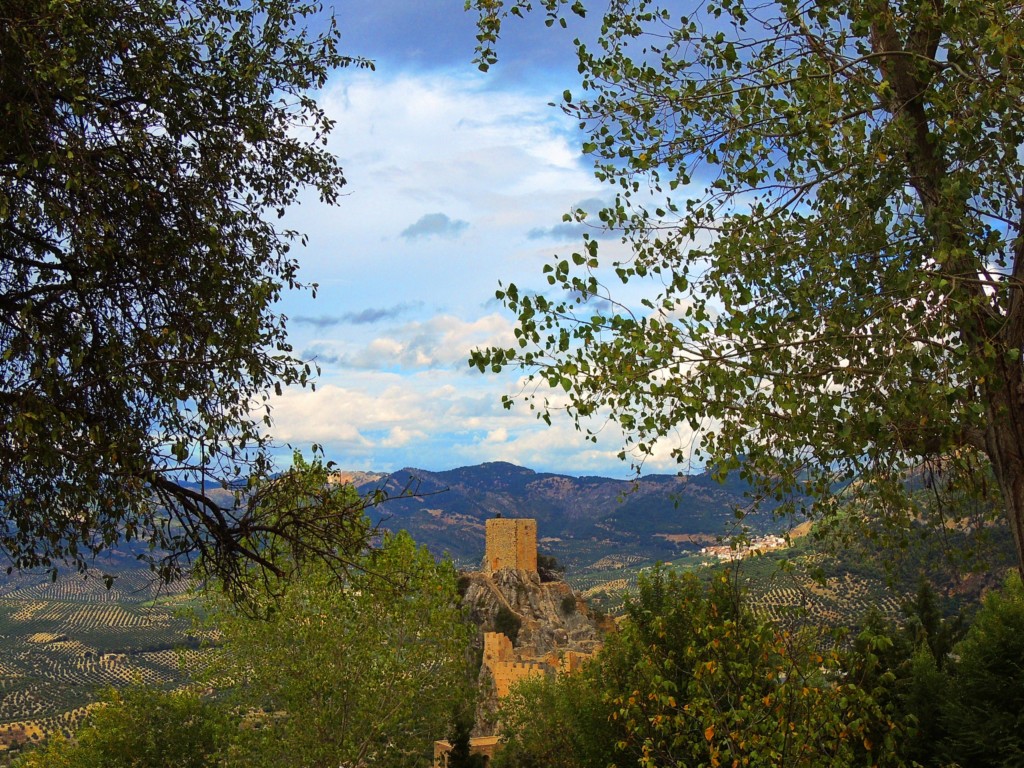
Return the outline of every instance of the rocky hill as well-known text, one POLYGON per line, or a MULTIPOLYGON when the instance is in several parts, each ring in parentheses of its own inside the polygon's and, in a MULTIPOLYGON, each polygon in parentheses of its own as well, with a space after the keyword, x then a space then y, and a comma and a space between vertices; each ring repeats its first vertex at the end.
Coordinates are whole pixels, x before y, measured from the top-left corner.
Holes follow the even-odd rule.
POLYGON ((475 571, 461 574, 459 587, 470 618, 479 628, 476 642, 482 662, 480 666, 474 736, 488 736, 495 733, 498 702, 515 682, 535 676, 552 676, 568 672, 601 647, 605 633, 614 626, 608 619, 596 616, 566 582, 560 580, 544 581, 538 572, 506 568, 493 572, 475 571))
POLYGON ((484 632, 509 631, 500 614, 510 615, 515 623, 513 646, 526 654, 537 657, 562 649, 570 648, 583 652, 592 652, 603 636, 602 625, 590 610, 585 601, 576 595, 568 583, 560 580, 545 582, 535 573, 510 569, 504 569, 493 573, 473 572, 460 574, 460 591, 464 593, 464 603, 469 609, 471 620, 484 632))

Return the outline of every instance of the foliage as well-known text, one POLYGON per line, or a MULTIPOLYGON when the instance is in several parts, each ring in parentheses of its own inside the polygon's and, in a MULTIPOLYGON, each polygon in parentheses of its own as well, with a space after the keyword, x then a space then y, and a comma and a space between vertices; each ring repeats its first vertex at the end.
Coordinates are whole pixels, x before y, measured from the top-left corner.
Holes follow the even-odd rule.
POLYGON ((95 709, 72 743, 57 736, 41 748, 28 753, 14 764, 19 768, 212 768, 219 765, 221 750, 237 725, 223 708, 200 697, 198 693, 187 690, 168 692, 152 688, 138 687, 119 691, 107 691, 104 702, 95 709))
POLYGON ((519 631, 521 627, 521 620, 511 609, 504 605, 499 607, 495 616, 494 625, 494 630, 507 636, 514 644, 517 639, 519 631))
POLYGON ((539 682, 520 689, 504 716, 509 743, 508 766, 544 765, 553 758, 565 766, 619 766, 730 765, 842 766, 894 764, 900 730, 874 698, 883 693, 880 683, 871 693, 855 681, 842 678, 839 653, 818 650, 822 638, 779 631, 755 619, 739 602, 729 578, 718 578, 707 587, 696 578, 658 569, 640 578, 638 596, 627 604, 627 621, 580 677, 561 679, 552 689, 539 682), (535 725, 524 713, 538 711, 535 725))
POLYGON ((560 610, 563 615, 570 616, 576 612, 577 608, 577 604, 576 597, 572 594, 567 594, 562 600, 560 604, 560 610))
MULTIPOLYGON (((871 490, 871 511, 906 521, 917 513, 905 494, 906 473, 930 462, 936 489, 999 492, 1024 570, 1024 304, 1019 273, 1024 267, 1020 190, 1023 186, 1024 18, 1017 2, 882 0, 759 3, 709 0, 692 8, 662 7, 652 0, 612 0, 595 44, 577 43, 583 92, 565 92, 563 107, 588 134, 582 147, 617 194, 579 251, 546 267, 550 295, 504 285, 497 295, 518 317, 517 346, 477 351, 470 361, 481 370, 520 367, 537 383, 521 394, 545 419, 564 406, 583 428, 592 415, 611 418, 625 433, 625 450, 638 466, 655 453, 688 464, 694 455, 722 474, 736 471, 772 499, 816 499, 818 511, 830 511, 837 491, 871 490), (607 232, 621 234, 623 248, 598 244, 607 232), (620 300, 608 284, 625 283, 620 300), (996 486, 984 488, 989 468, 996 486)), ((565 11, 584 13, 580 0, 469 0, 478 13, 481 65, 491 62, 503 18, 541 6, 555 20, 565 11)), ((576 209, 567 219, 589 225, 587 212, 576 209)))
POLYGON ((925 648, 919 648, 910 659, 906 682, 902 685, 901 700, 901 711, 912 719, 913 725, 900 749, 909 765, 946 765, 942 758, 942 740, 945 735, 943 720, 947 712, 953 710, 950 701, 950 677, 938 668, 935 657, 925 648))
POLYGON ((360 558, 375 531, 369 524, 364 511, 378 498, 371 496, 361 498, 352 486, 333 481, 329 467, 318 458, 308 462, 296 451, 291 465, 286 471, 269 477, 251 478, 241 505, 248 519, 244 525, 236 524, 234 531, 237 537, 229 551, 200 544, 200 554, 195 571, 205 576, 243 610, 259 614, 261 609, 273 606, 273 597, 287 588, 296 571, 317 561, 340 577, 354 566, 361 567, 360 558))
POLYGON ((472 753, 470 744, 473 721, 472 712, 466 712, 463 717, 455 717, 451 741, 452 748, 447 757, 447 768, 487 768, 487 758, 482 755, 472 753))
POLYGON ((599 676, 600 664, 595 663, 572 675, 560 677, 552 681, 542 678, 528 679, 514 686, 509 696, 501 702, 500 715, 503 745, 496 758, 495 768, 606 768, 613 758, 618 733, 609 724, 611 708, 604 698, 605 687, 599 676))
POLYGON ((1013 574, 1002 591, 990 593, 975 618, 965 638, 955 649, 959 660, 952 671, 952 696, 946 712, 948 759, 962 765, 985 767, 1024 765, 1024 667, 1020 664, 1024 654, 1024 589, 1018 574, 1013 574))
POLYGON ((564 564, 560 563, 556 557, 552 555, 537 554, 537 568, 542 582, 549 582, 563 580, 566 568, 564 564))
MULTIPOLYGON (((276 519, 253 497, 210 490, 268 473, 269 396, 284 385, 309 383, 312 368, 292 356, 281 315, 272 309, 283 290, 301 286, 291 248, 298 235, 274 223, 307 187, 332 204, 344 180, 336 159, 323 148, 332 123, 310 95, 338 67, 369 64, 340 54, 334 21, 315 20, 320 33, 306 29, 320 5, 289 0, 138 0, 15 0, 0 8, 0 350, 0 550, 16 568, 88 563, 92 556, 121 542, 142 542, 147 559, 170 580, 198 550, 213 567, 252 555, 250 539, 258 535, 333 551, 336 532, 303 515, 276 519)), ((260 564, 274 573, 277 563, 265 558, 260 564)))
POLYGON ((904 612, 908 618, 903 631, 912 637, 915 645, 919 647, 923 645, 932 657, 938 669, 943 669, 956 643, 962 638, 966 629, 962 613, 952 617, 945 617, 939 604, 939 599, 930 583, 921 577, 914 598, 905 605, 904 612))
POLYGON ((886 622, 876 613, 867 615, 844 667, 847 675, 871 691, 876 701, 886 707, 893 717, 911 725, 900 741, 899 753, 905 764, 925 766, 998 766, 1019 764, 1023 753, 1018 735, 1023 704, 1017 692, 1021 684, 1019 658, 1024 619, 1019 577, 1013 576, 1001 592, 990 593, 964 639, 966 621, 962 615, 943 618, 935 595, 925 581, 905 608, 906 620, 899 626, 886 622))
POLYGON ((538 554, 537 559, 538 569, 542 568, 551 571, 564 574, 565 570, 565 565, 560 563, 556 557, 552 555, 538 554))
POLYGON ((422 765, 429 755, 433 740, 449 732, 449 720, 468 694, 469 643, 472 630, 460 611, 455 572, 449 561, 438 563, 406 534, 386 535, 380 547, 367 553, 344 580, 318 562, 307 564, 281 597, 267 599, 266 621, 253 621, 227 601, 214 606, 213 622, 223 635, 223 652, 210 673, 231 685, 240 705, 251 709, 250 728, 244 731, 227 764, 250 766, 286 766, 384 764, 397 767, 422 765))

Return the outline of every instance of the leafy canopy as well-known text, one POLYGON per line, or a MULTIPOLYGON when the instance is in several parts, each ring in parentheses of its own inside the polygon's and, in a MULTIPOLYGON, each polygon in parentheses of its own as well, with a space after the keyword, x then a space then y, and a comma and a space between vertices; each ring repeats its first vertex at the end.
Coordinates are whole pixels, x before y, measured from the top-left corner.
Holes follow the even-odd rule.
MULTIPOLYGON (((582 92, 565 91, 563 109, 578 119, 598 175, 615 189, 614 203, 598 213, 598 228, 620 234, 627 255, 605 256, 610 245, 585 234, 582 250, 545 268, 551 292, 539 295, 508 284, 497 294, 518 316, 518 346, 477 351, 470 361, 482 370, 521 366, 540 383, 565 389, 571 416, 608 415, 626 434, 625 451, 637 464, 665 449, 684 465, 695 456, 723 472, 736 470, 776 498, 808 495, 826 510, 838 482, 877 489, 879 506, 905 518, 914 516, 903 492, 905 474, 932 459, 940 485, 993 473, 1024 569, 1024 304, 1022 300, 1024 144, 1024 16, 1015 2, 878 0, 750 3, 745 0, 712 0, 692 8, 641 0, 611 0, 596 43, 577 42, 582 92), (616 303, 615 282, 643 300, 616 303)), ((469 2, 479 13, 480 64, 491 63, 503 18, 532 10, 527 0, 469 2)), ((545 419, 555 406, 540 387, 524 392, 545 419)), ((571 8, 566 0, 537 2, 555 20, 571 8)), ((575 210, 568 219, 591 224, 587 211, 575 210)))
MULTIPOLYGON (((345 179, 335 158, 324 149, 331 122, 312 97, 334 68, 370 64, 340 54, 334 19, 316 19, 320 4, 287 0, 138 0, 15 0, 0 7, 0 438, 0 550, 15 568, 53 567, 65 560, 84 568, 89 558, 123 540, 147 542, 150 562, 170 579, 196 551, 216 565, 250 554, 246 542, 254 535, 312 542, 324 531, 303 526, 300 514, 285 527, 258 506, 210 490, 268 473, 269 394, 288 384, 308 384, 313 370, 293 356, 274 303, 285 289, 301 287, 291 249, 298 235, 275 223, 306 187, 333 204, 345 179)), ((340 542, 318 540, 325 553, 340 542)))
POLYGON ((222 705, 205 700, 194 690, 184 689, 171 692, 139 686, 121 691, 107 690, 103 699, 90 713, 84 725, 76 731, 73 742, 58 734, 48 739, 42 747, 28 752, 13 764, 18 768, 212 768, 222 764, 220 759, 227 743, 238 728, 238 724, 222 705))
POLYGON ((876 681, 871 690, 842 670, 843 654, 818 650, 828 644, 820 633, 789 633, 759 621, 742 605, 729 577, 718 577, 708 586, 696 578, 659 568, 640 576, 637 596, 628 602, 626 618, 598 656, 577 675, 519 686, 502 705, 501 716, 506 745, 497 762, 503 766, 558 766, 566 768, 605 768, 609 766, 814 766, 895 765, 903 725, 892 721, 879 701, 885 694, 886 681, 876 681))
POLYGON ((464 617, 456 587, 456 573, 450 561, 438 562, 404 532, 358 554, 351 573, 341 578, 320 559, 303 563, 287 580, 287 590, 261 590, 253 597, 262 619, 254 619, 232 596, 211 590, 205 594, 206 620, 218 643, 204 655, 207 676, 199 686, 171 692, 143 686, 108 692, 70 742, 58 736, 24 755, 15 765, 23 768, 231 768, 382 765, 413 768, 428 764, 434 740, 449 732, 455 716, 472 713, 471 641, 476 629, 464 617))
POLYGON ((464 708, 471 691, 469 643, 475 629, 463 615, 456 587, 456 573, 450 561, 437 562, 405 532, 385 537, 381 547, 364 552, 347 578, 341 580, 320 561, 309 563, 291 579, 283 596, 267 598, 267 621, 254 621, 229 601, 213 602, 212 624, 223 639, 222 652, 211 670, 214 680, 226 681, 238 706, 252 713, 250 727, 241 732, 231 765, 254 766, 366 765, 421 766, 428 760, 433 741, 448 733, 452 715, 464 708))

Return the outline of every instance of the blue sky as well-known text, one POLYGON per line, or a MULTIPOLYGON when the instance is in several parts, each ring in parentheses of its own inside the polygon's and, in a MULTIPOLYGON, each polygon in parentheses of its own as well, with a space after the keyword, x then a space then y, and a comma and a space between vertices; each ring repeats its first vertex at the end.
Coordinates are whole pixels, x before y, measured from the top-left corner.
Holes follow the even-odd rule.
MULTIPOLYGON (((291 389, 275 401, 275 438, 298 449, 323 444, 326 456, 344 468, 387 471, 407 466, 438 470, 500 459, 547 471, 628 476, 631 468, 615 458, 622 444, 615 429, 605 429, 597 445, 585 441, 567 417, 546 428, 526 407, 505 411, 500 396, 518 389, 518 374, 485 376, 467 368, 473 346, 511 343, 514 318, 493 299, 499 280, 538 290, 546 285, 540 269, 555 253, 569 254, 578 241, 561 223, 562 215, 579 203, 593 208, 612 193, 594 179, 573 121, 549 105, 577 81, 572 36, 592 32, 596 18, 564 30, 545 28, 540 17, 506 27, 498 65, 485 75, 472 64, 475 27, 461 0, 346 0, 335 5, 346 52, 375 60, 376 71, 339 70, 318 98, 337 124, 329 147, 343 162, 348 183, 337 207, 324 207, 310 197, 288 215, 288 224, 310 236, 299 256, 304 281, 319 283, 318 297, 290 293, 281 305, 297 355, 316 360, 322 370, 316 391, 291 389)), ((644 471, 674 471, 674 465, 656 456, 644 471)))

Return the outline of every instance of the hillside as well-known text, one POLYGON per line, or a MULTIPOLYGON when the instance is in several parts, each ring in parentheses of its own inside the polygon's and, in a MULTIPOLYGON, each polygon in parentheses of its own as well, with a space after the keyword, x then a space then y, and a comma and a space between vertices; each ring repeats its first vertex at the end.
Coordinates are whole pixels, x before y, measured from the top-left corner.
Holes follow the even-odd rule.
POLYGON ((104 572, 118 575, 108 590, 99 569, 84 576, 72 572, 52 581, 47 573, 0 575, 0 765, 8 749, 56 731, 71 732, 103 686, 122 686, 136 681, 173 686, 184 677, 183 664, 197 659, 196 639, 186 636, 192 622, 179 611, 187 599, 185 583, 164 586, 153 583, 151 573, 130 558, 112 558, 104 563, 104 572))
MULTIPOLYGON (((795 530, 792 545, 732 563, 700 549, 731 533, 735 507, 745 505, 744 488, 738 481, 720 485, 707 476, 651 476, 634 483, 614 479, 541 473, 506 463, 492 463, 435 473, 409 468, 391 474, 343 473, 339 480, 353 482, 363 493, 381 488, 394 498, 371 511, 383 527, 405 529, 436 553, 447 552, 468 571, 477 571, 483 557, 485 521, 495 516, 536 518, 540 554, 553 555, 566 566, 565 581, 596 610, 615 613, 641 573, 657 561, 710 578, 728 569, 749 591, 750 603, 762 614, 782 622, 810 620, 832 625, 855 626, 869 605, 897 617, 900 603, 915 587, 919 573, 925 572, 946 599, 942 608, 950 613, 976 602, 979 593, 1000 582, 1003 564, 1012 563, 1012 543, 1004 527, 993 528, 995 550, 981 561, 992 563, 987 573, 961 576, 944 560, 944 553, 968 550, 967 532, 946 530, 940 538, 913 537, 907 550, 886 550, 884 562, 862 559, 873 549, 799 536, 808 526, 795 530)), ((46 573, 0 576, 0 765, 5 747, 73 726, 103 684, 121 685, 136 680, 174 686, 185 677, 176 648, 196 643, 185 635, 190 622, 177 611, 188 598, 181 583, 168 590, 156 587, 129 547, 112 553, 87 580, 72 572, 52 581, 46 573), (116 575, 112 590, 105 589, 102 574, 116 575)), ((784 522, 765 514, 745 519, 759 533, 784 527, 784 522)), ((184 655, 194 661, 198 652, 194 648, 184 655)))
MULTIPOLYGON (((536 518, 541 534, 541 550, 576 568, 586 567, 606 557, 655 559, 670 557, 714 541, 718 536, 727 535, 735 522, 734 509, 747 506, 746 486, 735 479, 719 485, 708 473, 693 476, 653 475, 634 481, 589 476, 579 477, 538 472, 508 463, 496 462, 438 472, 408 468, 383 476, 349 473, 363 494, 381 488, 392 498, 371 512, 375 521, 388 528, 408 530, 416 540, 438 553, 446 552, 461 565, 474 566, 484 551, 484 520, 495 515, 536 518)), ((744 521, 760 531, 778 527, 768 514, 744 521)))

